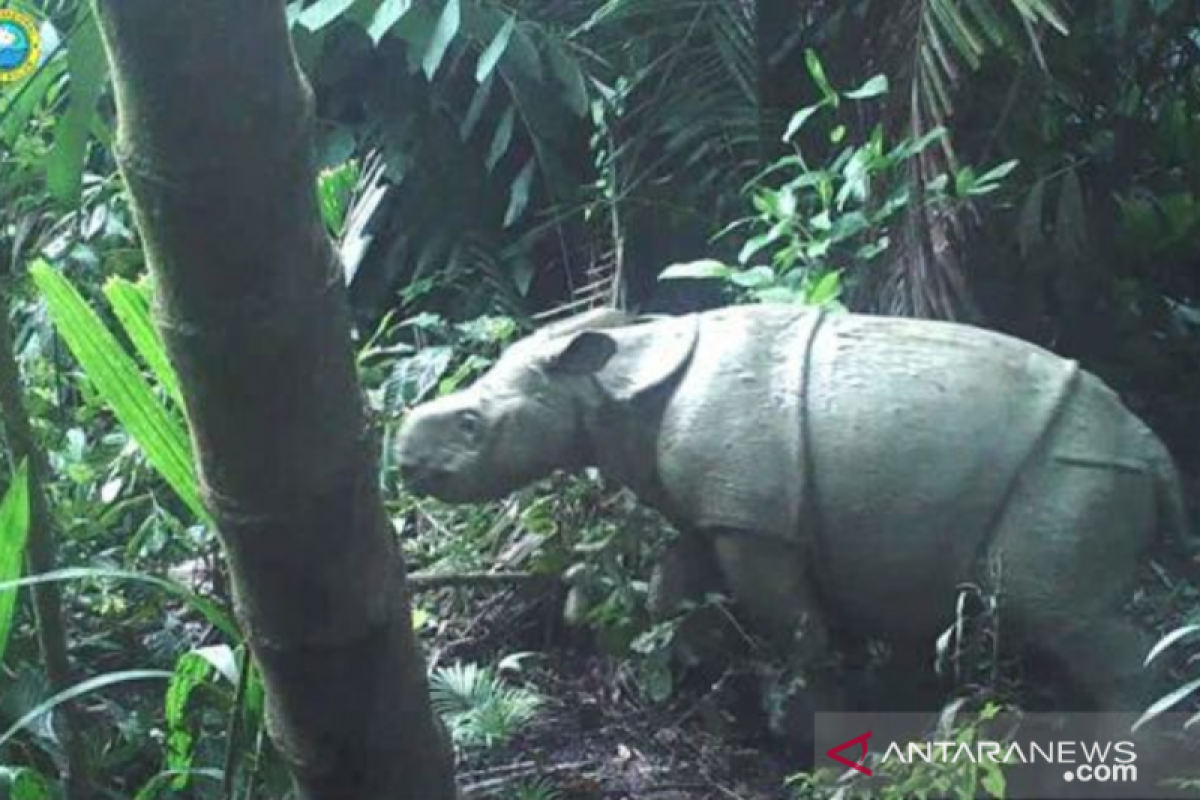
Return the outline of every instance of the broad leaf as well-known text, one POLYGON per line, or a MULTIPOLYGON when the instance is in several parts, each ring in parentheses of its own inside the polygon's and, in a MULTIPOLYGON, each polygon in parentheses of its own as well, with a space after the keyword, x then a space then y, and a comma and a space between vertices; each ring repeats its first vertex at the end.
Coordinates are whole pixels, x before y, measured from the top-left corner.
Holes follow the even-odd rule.
POLYGON ((82 696, 109 686, 136 681, 155 680, 170 680, 172 673, 160 670, 128 670, 105 674, 81 682, 47 699, 24 714, 9 728, 0 735, 0 746, 4 745, 24 728, 61 705, 82 696))
POLYGON ((374 43, 378 45, 385 35, 399 22, 412 6, 412 0, 383 0, 378 7, 372 17, 367 29, 369 35, 374 43))
POLYGON ((711 259, 706 259, 695 261, 670 265, 660 275, 660 280, 693 279, 727 279, 733 274, 734 270, 719 261, 711 259))
POLYGON ((838 105, 839 97, 828 78, 818 55, 814 50, 810 49, 805 53, 806 64, 808 71, 827 102, 833 105, 838 105))
POLYGON ((138 353, 181 412, 185 408, 175 371, 169 361, 162 339, 154 325, 146 290, 134 283, 122 278, 112 278, 105 285, 104 292, 112 307, 115 314, 138 353))
POLYGON ((57 122, 54 131, 54 146, 46 160, 47 186, 57 200, 72 207, 78 204, 88 144, 99 98, 107 80, 108 68, 97 24, 89 12, 88 18, 71 38, 67 55, 68 68, 70 76, 69 99, 66 111, 57 122))
POLYGON ((879 96, 887 93, 889 89, 889 85, 888 78, 884 75, 880 74, 873 77, 867 81, 861 86, 844 94, 845 98, 853 100, 863 100, 879 96))
POLYGON ((507 151, 512 140, 515 122, 515 107, 509 106, 499 124, 492 141, 486 161, 487 170, 492 171, 503 157, 507 151))
POLYGON ((31 275, 45 299, 51 316, 58 330, 92 382, 111 407, 114 413, 145 454, 147 459, 198 518, 208 519, 198 493, 189 438, 182 420, 169 412, 156 397, 134 361, 65 277, 42 260, 31 269, 31 275))
POLYGON ((1157 701, 1142 715, 1132 727, 1135 732, 1144 725, 1152 721, 1200 690, 1200 678, 1180 686, 1157 701))
POLYGON ((179 599, 197 611, 210 624, 231 641, 241 641, 241 635, 231 616, 212 600, 195 593, 186 587, 174 581, 149 574, 124 570, 97 568, 66 568, 6 581, 0 581, 0 594, 11 594, 23 587, 54 583, 90 580, 112 580, 138 583, 151 586, 179 599))
MULTIPOLYGON (((0 505, 0 581, 12 581, 20 578, 27 539, 30 526, 30 504, 27 465, 23 462, 15 473, 0 505)), ((6 592, 0 595, 0 664, 2 664, 10 634, 17 596, 16 592, 6 592)))
POLYGON ((325 27, 344 14, 353 6, 356 0, 318 0, 306 8, 300 15, 298 19, 299 24, 310 31, 316 31, 325 27))
POLYGON ((533 179, 535 173, 536 159, 531 157, 517 177, 510 191, 510 199, 504 222, 504 227, 509 227, 519 221, 528 206, 533 179))
POLYGON ((789 141, 796 135, 813 115, 822 108, 824 104, 818 104, 802 108, 794 114, 791 118, 783 136, 781 137, 783 141, 789 141))
POLYGON ((462 20, 460 0, 447 0, 436 25, 429 43, 422 60, 422 68, 428 80, 432 80, 443 60, 452 42, 459 32, 462 20))
POLYGON ((516 16, 510 16, 481 55, 478 62, 475 74, 476 81, 482 83, 487 80, 506 50, 516 27, 516 16))
POLYGON ((569 108, 578 116, 585 116, 590 108, 589 97, 586 80, 576 60, 569 55, 561 45, 552 41, 548 53, 551 70, 563 88, 563 96, 569 108))
POLYGON ((1145 658, 1144 665, 1148 665, 1163 653, 1181 640, 1191 637, 1200 637, 1200 624, 1189 624, 1176 629, 1161 638, 1154 646, 1145 658))

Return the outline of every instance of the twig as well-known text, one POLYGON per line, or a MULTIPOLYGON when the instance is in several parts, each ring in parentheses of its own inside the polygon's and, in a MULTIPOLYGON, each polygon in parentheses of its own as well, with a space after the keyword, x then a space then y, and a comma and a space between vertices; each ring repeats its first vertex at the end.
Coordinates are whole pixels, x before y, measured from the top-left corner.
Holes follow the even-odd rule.
POLYGON ((409 587, 414 591, 429 591, 451 587, 478 586, 506 586, 517 584, 533 583, 550 580, 551 576, 536 573, 524 572, 439 573, 419 573, 410 574, 407 579, 409 587))
POLYGON ((489 773, 499 772, 503 773, 469 783, 463 783, 460 788, 460 794, 463 800, 473 797, 485 797, 501 790, 514 783, 528 778, 546 776, 563 773, 587 774, 586 769, 596 767, 597 761, 590 760, 551 765, 541 765, 534 762, 525 762, 500 768, 489 773))
POLYGON ((253 665, 248 644, 245 644, 240 658, 238 678, 235 693, 232 716, 229 726, 223 765, 223 795, 226 800, 236 800, 236 773, 237 755, 240 749, 243 717, 245 712, 243 707, 253 665))

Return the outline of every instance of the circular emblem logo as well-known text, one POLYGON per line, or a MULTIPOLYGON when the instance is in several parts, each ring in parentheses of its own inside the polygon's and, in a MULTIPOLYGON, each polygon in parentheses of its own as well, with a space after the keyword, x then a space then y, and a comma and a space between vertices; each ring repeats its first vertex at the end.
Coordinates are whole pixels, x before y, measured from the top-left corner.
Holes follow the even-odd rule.
POLYGON ((37 24, 33 18, 21 12, 10 9, 0 9, 0 83, 18 81, 29 75, 36 68, 40 53, 40 42, 37 24))

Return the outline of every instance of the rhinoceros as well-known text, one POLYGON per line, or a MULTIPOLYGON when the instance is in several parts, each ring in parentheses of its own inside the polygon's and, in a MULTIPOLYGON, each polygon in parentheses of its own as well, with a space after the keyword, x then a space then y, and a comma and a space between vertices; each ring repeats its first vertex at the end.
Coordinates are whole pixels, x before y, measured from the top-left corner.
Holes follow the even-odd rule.
POLYGON ((408 488, 456 503, 496 499, 554 471, 595 467, 662 512, 689 543, 711 554, 737 605, 769 631, 802 630, 809 658, 825 652, 829 624, 908 647, 930 645, 954 618, 955 594, 965 582, 986 586, 998 596, 1005 643, 1059 665, 1095 708, 1132 711, 1145 701, 1147 682, 1141 663, 1152 641, 1125 613, 1142 559, 1157 540, 1184 536, 1185 520, 1177 473, 1163 445, 1102 381, 1068 360, 1009 336, 961 324, 838 313, 795 306, 756 305, 671 317, 633 318, 613 312, 583 315, 519 341, 472 387, 419 406, 408 415, 396 440, 401 475, 408 488))

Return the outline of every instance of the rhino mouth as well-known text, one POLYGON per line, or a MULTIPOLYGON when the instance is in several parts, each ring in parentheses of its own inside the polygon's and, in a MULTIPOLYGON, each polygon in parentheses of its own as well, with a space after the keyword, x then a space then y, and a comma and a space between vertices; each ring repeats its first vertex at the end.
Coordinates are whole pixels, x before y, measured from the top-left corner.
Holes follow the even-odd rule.
POLYGON ((468 503, 479 502, 491 499, 487 494, 478 490, 448 469, 438 468, 413 471, 401 468, 401 481, 404 489, 415 495, 434 498, 451 503, 468 503))

